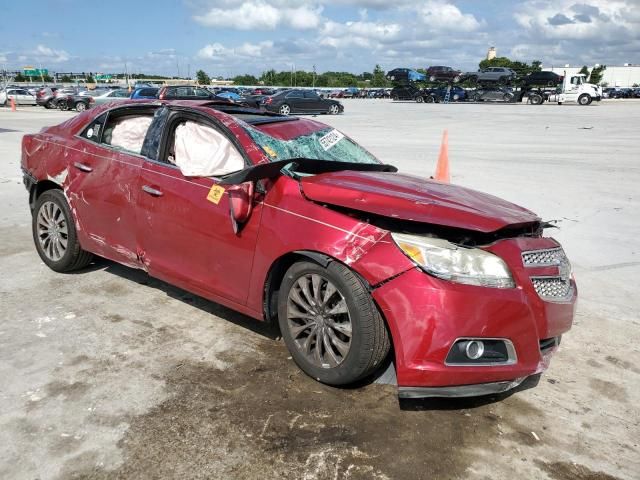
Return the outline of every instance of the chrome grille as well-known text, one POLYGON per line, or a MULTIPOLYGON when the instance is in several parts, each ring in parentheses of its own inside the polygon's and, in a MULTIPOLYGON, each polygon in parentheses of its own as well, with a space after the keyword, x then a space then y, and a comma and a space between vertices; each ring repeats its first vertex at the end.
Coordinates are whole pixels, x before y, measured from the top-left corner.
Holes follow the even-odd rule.
POLYGON ((563 280, 561 277, 532 277, 531 279, 535 290, 542 299, 556 301, 568 298, 572 293, 572 288, 570 279, 563 280))
POLYGON ((523 265, 528 266, 558 265, 564 261, 567 261, 567 257, 561 247, 557 248, 522 252, 523 265))

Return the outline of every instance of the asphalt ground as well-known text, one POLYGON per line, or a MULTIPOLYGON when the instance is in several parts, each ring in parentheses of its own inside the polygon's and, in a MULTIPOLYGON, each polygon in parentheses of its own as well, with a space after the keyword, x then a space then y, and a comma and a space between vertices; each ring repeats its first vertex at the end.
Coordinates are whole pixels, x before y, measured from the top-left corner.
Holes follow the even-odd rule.
POLYGON ((223 479, 236 478, 347 479, 638 479, 640 470, 640 302, 638 294, 640 256, 640 101, 605 101, 591 106, 490 104, 421 104, 380 100, 350 100, 343 116, 317 118, 343 130, 385 161, 410 173, 432 176, 443 130, 448 129, 452 182, 492 193, 530 208, 547 220, 558 220, 558 229, 549 232, 562 243, 572 262, 580 293, 576 322, 537 386, 510 394, 479 399, 399 402, 393 385, 370 384, 342 390, 321 385, 299 372, 275 331, 241 315, 131 269, 101 259, 85 271, 64 275, 54 273, 42 264, 32 245, 29 212, 19 166, 21 136, 73 115, 39 108, 0 109, 0 479, 223 479))

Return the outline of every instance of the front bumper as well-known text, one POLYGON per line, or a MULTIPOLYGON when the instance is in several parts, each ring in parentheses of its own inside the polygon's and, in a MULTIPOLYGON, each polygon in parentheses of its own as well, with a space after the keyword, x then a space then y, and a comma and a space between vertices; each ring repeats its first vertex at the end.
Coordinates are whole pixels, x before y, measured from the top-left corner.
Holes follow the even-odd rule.
POLYGON ((574 315, 577 291, 572 279, 572 295, 557 302, 543 301, 535 291, 531 278, 535 275, 552 275, 550 271, 524 267, 521 256, 523 251, 540 250, 559 247, 554 240, 547 238, 516 238, 498 242, 487 249, 503 258, 511 268, 517 288, 507 289, 489 288, 458 284, 432 277, 416 267, 388 281, 371 293, 386 319, 393 339, 397 380, 401 396, 470 396, 488 394, 512 388, 523 379, 546 370, 558 344, 546 349, 546 341, 560 336, 570 329, 574 315), (445 361, 453 344, 461 337, 484 339, 504 339, 512 342, 518 360, 511 363, 483 365, 447 365, 445 361))

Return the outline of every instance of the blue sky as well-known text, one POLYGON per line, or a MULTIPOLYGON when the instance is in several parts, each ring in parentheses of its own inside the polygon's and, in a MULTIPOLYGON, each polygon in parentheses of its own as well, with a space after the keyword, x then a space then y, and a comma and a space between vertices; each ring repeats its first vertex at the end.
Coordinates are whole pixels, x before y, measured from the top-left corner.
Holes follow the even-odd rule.
POLYGON ((547 0, 497 1, 412 0, 181 0, 158 2, 111 0, 105 3, 69 0, 23 1, 4 4, 0 18, 0 65, 15 69, 30 65, 56 71, 82 71, 105 72, 122 71, 126 62, 130 71, 184 76, 201 68, 211 75, 231 76, 242 73, 257 74, 269 67, 287 70, 291 68, 325 70, 370 71, 377 62, 387 70, 400 66, 423 67, 433 64, 449 65, 466 70, 475 70, 489 47, 495 45, 500 55, 529 62, 538 58, 545 65, 563 65, 640 63, 640 0, 547 0))

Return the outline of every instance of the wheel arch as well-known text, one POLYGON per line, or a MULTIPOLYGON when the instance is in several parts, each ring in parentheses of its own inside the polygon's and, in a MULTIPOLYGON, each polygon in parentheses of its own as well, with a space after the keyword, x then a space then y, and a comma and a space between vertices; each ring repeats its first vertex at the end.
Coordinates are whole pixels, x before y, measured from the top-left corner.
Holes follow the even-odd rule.
POLYGON ((42 180, 35 183, 30 187, 29 194, 29 205, 31 210, 33 211, 36 202, 39 197, 45 192, 49 190, 55 189, 62 190, 60 185, 50 180, 42 180))

